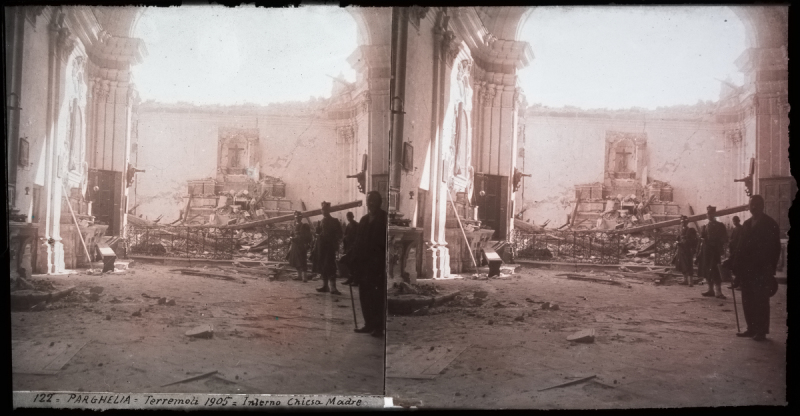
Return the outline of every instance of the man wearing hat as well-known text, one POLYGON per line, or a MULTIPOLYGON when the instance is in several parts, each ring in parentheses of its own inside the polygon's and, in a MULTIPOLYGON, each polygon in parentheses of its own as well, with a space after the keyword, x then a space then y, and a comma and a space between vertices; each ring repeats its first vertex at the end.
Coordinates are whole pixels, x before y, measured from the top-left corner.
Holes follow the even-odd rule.
POLYGON ((336 275, 337 271, 336 256, 342 236, 342 230, 340 222, 330 215, 330 210, 331 204, 328 202, 322 202, 321 208, 323 215, 321 222, 321 231, 318 236, 319 242, 317 257, 316 261, 318 262, 317 268, 322 277, 323 283, 323 287, 316 289, 319 292, 329 292, 336 295, 342 294, 336 289, 336 275))
POLYGON ((695 253, 698 244, 697 233, 695 229, 688 227, 688 217, 681 215, 681 225, 682 227, 680 236, 678 237, 677 250, 673 263, 678 271, 682 273, 684 277, 684 284, 693 287, 693 265, 695 253))
POLYGON ((707 280, 708 290, 702 293, 702 296, 711 297, 715 296, 721 299, 725 299, 725 295, 722 294, 721 287, 721 277, 719 268, 722 256, 725 250, 728 237, 726 229, 724 225, 716 220, 716 207, 708 206, 707 209, 708 222, 703 228, 701 232, 701 243, 698 255, 698 274, 707 280))
POLYGON ((357 228, 357 237, 352 249, 348 251, 342 260, 352 268, 359 285, 359 295, 365 323, 364 327, 356 329, 356 333, 368 333, 375 337, 383 337, 385 325, 386 291, 387 284, 386 267, 387 234, 388 226, 388 214, 381 208, 382 200, 381 194, 376 191, 370 191, 367 196, 367 204, 368 214, 362 217, 357 228))
POLYGON ((307 282, 307 278, 306 274, 307 268, 307 252, 312 239, 311 231, 309 225, 302 222, 303 218, 300 211, 295 211, 295 218, 296 224, 290 241, 291 245, 288 255, 289 266, 295 267, 302 282, 307 282))
POLYGON ((764 213, 764 199, 759 195, 754 195, 750 198, 749 207, 752 217, 744 222, 739 240, 732 259, 732 270, 741 286, 742 302, 747 328, 745 332, 736 334, 741 337, 751 337, 755 340, 762 341, 769 332, 770 316, 769 298, 777 292, 777 283, 774 277, 776 272, 781 250, 780 237, 780 229, 776 221, 764 213))

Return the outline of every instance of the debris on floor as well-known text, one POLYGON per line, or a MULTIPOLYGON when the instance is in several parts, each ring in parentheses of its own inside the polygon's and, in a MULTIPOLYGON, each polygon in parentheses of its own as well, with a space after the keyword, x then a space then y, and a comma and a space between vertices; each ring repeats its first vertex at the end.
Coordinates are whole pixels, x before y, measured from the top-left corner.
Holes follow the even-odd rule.
POLYGON ((595 329, 586 329, 588 330, 583 330, 576 332, 566 338, 569 341, 581 343, 593 343, 595 339, 595 329))
POLYGON ((203 324, 191 329, 185 333, 185 335, 194 338, 203 338, 208 339, 213 338, 214 331, 212 325, 208 324, 203 324))
POLYGON ((190 377, 177 381, 160 386, 161 388, 171 386, 177 384, 193 381, 201 379, 212 376, 218 373, 218 371, 214 370, 216 371, 213 371, 196 376, 190 377))
POLYGON ((556 385, 542 389, 538 390, 539 392, 558 388, 579 384, 593 379, 597 376, 593 375, 592 376, 581 378, 580 379, 567 382, 556 385))

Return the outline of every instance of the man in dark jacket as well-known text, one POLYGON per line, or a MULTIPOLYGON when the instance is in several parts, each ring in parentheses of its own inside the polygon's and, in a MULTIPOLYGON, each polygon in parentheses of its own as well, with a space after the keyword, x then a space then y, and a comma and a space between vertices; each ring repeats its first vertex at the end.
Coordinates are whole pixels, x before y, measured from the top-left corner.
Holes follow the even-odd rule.
POLYGON ((341 224, 329 214, 331 205, 329 202, 323 202, 321 208, 323 217, 320 223, 321 230, 318 236, 318 250, 317 254, 318 270, 322 277, 323 282, 323 286, 317 289, 318 292, 329 292, 336 295, 342 294, 336 289, 336 275, 337 271, 336 262, 336 257, 342 236, 341 224))
POLYGON ((769 290, 769 284, 774 278, 781 251, 780 232, 777 222, 764 213, 764 199, 759 195, 754 195, 750 198, 749 207, 752 217, 745 221, 741 231, 741 235, 732 260, 732 268, 742 292, 742 305, 748 330, 736 335, 742 337, 751 337, 755 340, 764 340, 769 332, 770 315, 769 298, 771 294, 769 290))
POLYGON ((721 290, 721 277, 719 268, 722 254, 724 253, 728 237, 726 229, 724 225, 716 220, 716 207, 708 206, 707 208, 708 224, 703 227, 701 234, 701 243, 698 252, 698 274, 707 280, 708 290, 701 295, 710 297, 715 296, 721 299, 726 299, 721 290))
POLYGON ((384 336, 385 319, 386 285, 387 281, 386 272, 386 256, 388 217, 386 212, 381 209, 382 197, 378 191, 370 191, 367 196, 367 202, 368 214, 362 217, 357 228, 357 236, 354 244, 350 251, 344 256, 343 261, 351 267, 358 283, 361 307, 365 323, 364 327, 354 330, 358 333, 369 333, 376 337, 384 336))
POLYGON ((680 271, 684 277, 683 284, 693 287, 693 265, 695 252, 698 243, 697 238, 697 233, 695 229, 688 227, 688 217, 681 215, 681 233, 678 238, 676 254, 672 262, 676 266, 676 270, 680 271))
POLYGON ((306 274, 307 268, 307 252, 312 239, 312 235, 309 225, 302 222, 303 218, 301 212, 295 211, 295 219, 296 223, 291 240, 291 245, 287 256, 290 266, 295 267, 302 282, 307 282, 307 278, 306 274))
MULTIPOLYGON (((352 247, 356 240, 358 224, 354 219, 354 214, 351 212, 347 212, 347 224, 344 230, 343 247, 344 253, 347 253, 352 247)), ((340 273, 348 279, 343 284, 349 285, 354 284, 352 276, 349 269, 346 264, 340 262, 340 273)))

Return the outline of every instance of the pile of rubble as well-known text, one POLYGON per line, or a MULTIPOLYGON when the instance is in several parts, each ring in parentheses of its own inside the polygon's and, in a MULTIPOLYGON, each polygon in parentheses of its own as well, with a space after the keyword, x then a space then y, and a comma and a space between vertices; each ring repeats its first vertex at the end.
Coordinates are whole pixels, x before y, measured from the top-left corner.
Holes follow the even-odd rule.
POLYGON ((651 263, 655 260, 656 243, 655 239, 648 237, 638 237, 631 235, 625 235, 621 243, 623 244, 623 253, 625 253, 626 259, 624 260, 640 263, 651 263))

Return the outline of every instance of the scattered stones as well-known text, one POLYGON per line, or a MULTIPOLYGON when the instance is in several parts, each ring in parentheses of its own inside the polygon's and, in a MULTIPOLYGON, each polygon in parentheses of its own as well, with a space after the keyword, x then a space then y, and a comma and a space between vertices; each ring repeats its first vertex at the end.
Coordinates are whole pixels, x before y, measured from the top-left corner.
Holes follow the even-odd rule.
POLYGON ((158 299, 158 303, 159 305, 163 305, 166 304, 167 300, 165 297, 162 297, 158 299))
POLYGON ((551 304, 549 309, 554 311, 559 310, 559 306, 560 305, 553 303, 551 304))
POLYGON ((99 286, 95 286, 91 288, 90 289, 90 293, 95 294, 99 294, 103 292, 104 288, 104 287, 99 286))
POLYGON ((186 332, 185 335, 194 338, 203 338, 208 339, 213 338, 214 331, 212 325, 208 324, 203 324, 192 329, 186 332))
POLYGON ((474 298, 480 299, 484 299, 488 297, 488 292, 486 291, 477 291, 473 293, 474 298))
POLYGON ((110 302, 110 303, 117 304, 122 303, 122 301, 116 297, 114 297, 110 302))
POLYGON ((546 310, 550 308, 550 302, 545 302, 541 305, 541 309, 546 310))
POLYGON ((524 321, 524 315, 520 315, 522 316, 519 316, 513 319, 516 321, 520 321, 518 322, 524 321))
POLYGON ((489 320, 488 323, 488 325, 493 325, 494 323, 494 321, 493 320, 489 320))
POLYGON ((91 293, 89 296, 89 300, 93 302, 95 302, 99 300, 100 299, 100 295, 97 293, 91 293))
POLYGON ((132 313, 132 316, 136 317, 140 317, 142 316, 142 312, 140 308, 139 310, 136 310, 138 311, 132 313))
POLYGON ((595 333, 594 329, 585 330, 579 331, 567 337, 568 342, 569 341, 583 343, 593 343, 595 339, 595 333))
POLYGON ((171 299, 166 302, 167 307, 168 306, 175 306, 176 304, 176 303, 175 299, 171 299))
POLYGON ((106 315, 105 319, 110 321, 112 319, 111 315, 106 315))

